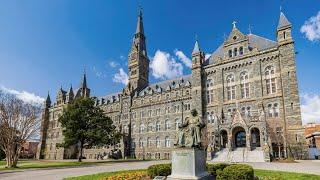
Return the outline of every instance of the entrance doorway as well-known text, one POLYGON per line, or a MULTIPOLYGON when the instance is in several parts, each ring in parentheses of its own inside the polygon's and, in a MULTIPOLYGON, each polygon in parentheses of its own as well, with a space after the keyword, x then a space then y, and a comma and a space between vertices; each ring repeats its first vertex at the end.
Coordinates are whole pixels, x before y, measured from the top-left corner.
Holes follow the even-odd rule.
POLYGON ((246 133, 244 129, 245 128, 240 127, 236 127, 236 129, 235 127, 233 131, 234 133, 233 132, 234 138, 234 143, 235 147, 246 147, 246 133))
POLYGON ((252 148, 261 147, 260 138, 260 132, 258 128, 252 128, 251 131, 251 144, 252 148))

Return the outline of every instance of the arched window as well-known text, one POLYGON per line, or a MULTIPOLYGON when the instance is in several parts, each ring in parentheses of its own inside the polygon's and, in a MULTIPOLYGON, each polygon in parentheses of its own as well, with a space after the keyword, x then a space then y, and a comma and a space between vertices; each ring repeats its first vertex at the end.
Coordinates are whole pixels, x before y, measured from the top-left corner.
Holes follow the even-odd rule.
POLYGON ((170 147, 171 144, 170 139, 168 136, 166 137, 165 138, 165 147, 170 147))
POLYGON ((136 130, 136 125, 134 124, 132 124, 132 132, 135 132, 136 130))
POLYGON ((227 99, 230 100, 234 100, 236 95, 236 88, 234 75, 228 75, 226 79, 227 83, 227 99))
POLYGON ((161 128, 160 123, 158 120, 156 123, 156 131, 159 132, 160 130, 160 126, 161 128))
POLYGON ((265 74, 266 86, 267 94, 271 94, 276 93, 276 82, 275 71, 273 66, 268 66, 265 70, 265 74))
POLYGON ((239 55, 243 55, 243 48, 242 45, 239 49, 239 55))
POLYGON ((248 79, 249 79, 248 73, 246 72, 241 72, 240 75, 240 82, 241 94, 241 98, 249 98, 250 91, 248 79))
POLYGON ((159 148, 160 146, 160 138, 158 137, 156 137, 156 147, 159 148))
POLYGON ((165 123, 165 130, 170 130, 171 126, 170 128, 171 125, 169 120, 166 120, 165 123))
POLYGON ((235 58, 238 54, 238 49, 236 48, 234 48, 234 56, 235 58))
POLYGON ((207 79, 206 85, 207 87, 208 88, 213 86, 213 80, 211 79, 207 79))

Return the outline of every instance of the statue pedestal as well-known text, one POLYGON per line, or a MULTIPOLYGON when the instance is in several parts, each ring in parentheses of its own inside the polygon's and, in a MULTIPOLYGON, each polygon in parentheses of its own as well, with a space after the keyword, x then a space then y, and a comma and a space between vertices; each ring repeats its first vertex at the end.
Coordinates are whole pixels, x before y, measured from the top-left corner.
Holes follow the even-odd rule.
POLYGON ((213 178, 206 172, 206 151, 195 148, 180 148, 178 149, 173 150, 172 155, 172 174, 166 178, 169 180, 208 180, 213 178))

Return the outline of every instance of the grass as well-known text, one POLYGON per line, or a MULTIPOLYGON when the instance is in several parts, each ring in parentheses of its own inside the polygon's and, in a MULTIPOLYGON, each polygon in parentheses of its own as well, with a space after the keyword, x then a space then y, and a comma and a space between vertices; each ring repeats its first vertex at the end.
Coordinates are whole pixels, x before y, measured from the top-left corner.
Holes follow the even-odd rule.
POLYGON ((97 165, 102 164, 118 162, 122 162, 135 161, 133 160, 124 160, 106 161, 102 161, 86 162, 66 161, 58 161, 32 160, 19 160, 18 164, 18 168, 5 168, 5 161, 0 161, 0 171, 13 170, 30 169, 49 168, 58 168, 67 167, 86 166, 97 165))
MULTIPOLYGON (((263 170, 255 169, 254 174, 255 172, 255 176, 257 176, 263 180, 320 180, 320 176, 316 175, 300 173, 296 173, 286 172, 277 171, 263 170)), ((103 178, 104 177, 109 177, 109 176, 121 173, 141 171, 146 171, 144 170, 133 170, 129 171, 124 171, 112 172, 100 173, 91 175, 87 175, 83 176, 66 178, 63 180, 98 180, 103 178)))
POLYGON ((320 180, 320 176, 316 175, 301 173, 283 172, 279 171, 263 170, 256 169, 254 170, 255 176, 259 176, 257 177, 262 178, 267 180, 271 179, 269 180, 320 180))

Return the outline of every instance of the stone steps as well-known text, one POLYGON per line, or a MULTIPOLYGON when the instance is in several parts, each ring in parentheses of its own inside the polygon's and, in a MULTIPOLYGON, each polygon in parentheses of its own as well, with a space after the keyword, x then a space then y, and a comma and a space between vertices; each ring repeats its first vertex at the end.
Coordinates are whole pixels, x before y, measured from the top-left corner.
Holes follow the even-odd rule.
POLYGON ((264 157, 264 153, 261 148, 257 148, 251 151, 249 151, 245 148, 237 148, 232 151, 230 151, 226 148, 225 148, 215 154, 212 160, 214 162, 229 162, 233 163, 242 162, 265 162, 264 157))

